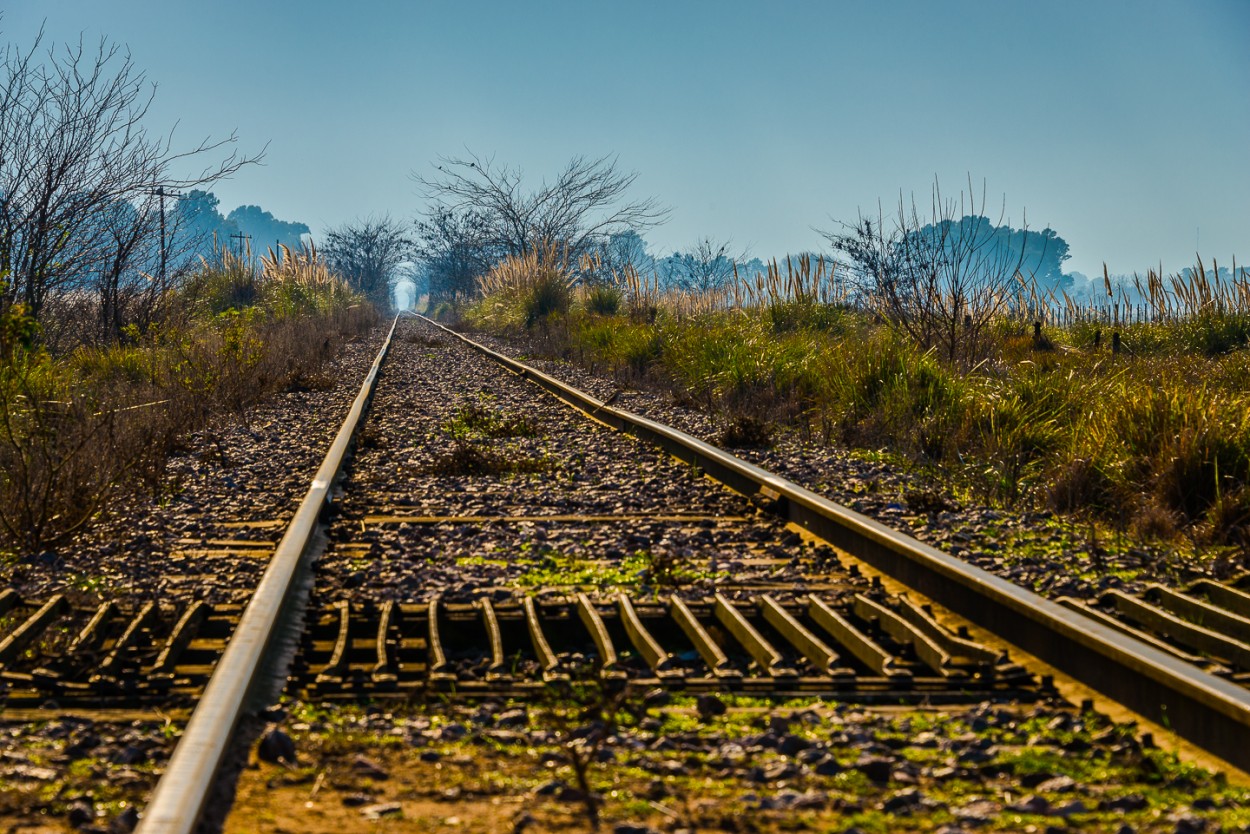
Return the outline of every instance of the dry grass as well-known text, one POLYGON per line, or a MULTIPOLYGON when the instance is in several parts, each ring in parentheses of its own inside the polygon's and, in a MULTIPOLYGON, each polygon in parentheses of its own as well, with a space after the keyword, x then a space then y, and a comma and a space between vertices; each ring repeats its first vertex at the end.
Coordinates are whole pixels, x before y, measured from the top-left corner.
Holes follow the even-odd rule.
MULTIPOLYGON (((206 266, 160 304, 165 314, 142 332, 132 327, 128 344, 102 347, 83 346, 55 356, 36 338, 0 338, 0 552, 30 554, 61 543, 90 524, 113 501, 136 492, 159 492, 167 454, 186 430, 220 419, 248 421, 252 405, 268 394, 297 387, 327 387, 322 366, 345 338, 351 338, 376 324, 376 312, 362 304, 320 264, 314 252, 287 252, 263 260, 259 272, 225 252, 221 266, 206 266)), ((21 309, 8 310, 1 330, 16 332, 24 321, 21 309)))

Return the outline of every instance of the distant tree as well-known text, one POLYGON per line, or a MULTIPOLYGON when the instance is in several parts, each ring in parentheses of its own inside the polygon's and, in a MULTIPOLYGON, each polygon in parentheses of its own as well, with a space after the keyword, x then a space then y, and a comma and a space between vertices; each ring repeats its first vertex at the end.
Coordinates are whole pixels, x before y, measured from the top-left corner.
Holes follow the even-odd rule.
POLYGON ((643 231, 665 220, 668 212, 653 198, 627 200, 626 194, 639 175, 619 171, 615 157, 574 157, 551 183, 544 181, 535 188, 525 187, 522 169, 495 164, 493 159, 470 155, 466 158, 442 158, 436 176, 413 176, 434 203, 458 216, 472 215, 484 222, 488 248, 519 256, 534 251, 544 243, 554 244, 575 263, 613 234, 628 230, 643 231))
POLYGON ((260 253, 272 247, 276 252, 278 247, 283 245, 296 250, 301 248, 303 236, 310 233, 309 227, 303 223, 278 221, 271 213, 253 205, 245 205, 232 210, 226 218, 227 223, 233 223, 240 233, 250 236, 252 245, 260 253))
POLYGON ((189 177, 173 177, 171 170, 234 141, 234 135, 223 141, 206 140, 186 152, 173 151, 169 137, 152 137, 144 123, 155 91, 122 48, 102 39, 93 50, 80 43, 42 52, 41 33, 29 50, 7 45, 0 61, 0 274, 9 276, 0 286, 0 313, 18 303, 38 320, 50 295, 98 271, 104 261, 117 255, 116 221, 128 217, 148 230, 149 211, 112 213, 122 201, 143 207, 150 194, 195 188, 214 181, 257 159, 232 154, 189 177))
POLYGON ((179 196, 172 212, 172 224, 175 230, 171 233, 172 249, 179 254, 179 265, 186 261, 194 261, 200 257, 211 262, 219 257, 223 248, 230 246, 231 236, 240 233, 238 225, 221 214, 219 210, 220 200, 212 193, 197 188, 179 196))
POLYGON ((1016 237, 1024 237, 1023 246, 1022 271, 1037 282, 1038 286, 1047 290, 1057 290, 1071 288, 1075 279, 1070 275, 1063 272, 1063 263, 1070 259, 1070 245, 1052 229, 1048 227, 1038 232, 1029 232, 1025 230, 1012 230, 1012 239, 1006 242, 1007 249, 1014 249, 1016 237))
POLYGON ((1215 261, 1209 268, 1199 259, 1197 266, 1184 268, 1180 275, 1185 284, 1192 284, 1197 280, 1203 280, 1214 283, 1232 284, 1236 282, 1245 282, 1250 275, 1250 270, 1243 266, 1236 265, 1232 268, 1225 266, 1220 266, 1215 261))
POLYGON ((746 259, 746 253, 736 256, 731 254, 729 241, 718 241, 705 237, 698 240, 691 250, 684 252, 677 252, 660 262, 661 276, 669 286, 697 293, 703 293, 722 289, 728 285, 733 277, 737 263, 746 259))
POLYGON ((476 292, 476 279, 487 272, 505 253, 496 243, 490 223, 480 211, 465 209, 458 211, 436 203, 417 224, 417 244, 415 250, 420 262, 420 274, 433 301, 452 301, 466 299, 476 292))
POLYGON ((414 241, 406 224, 385 215, 352 221, 327 231, 320 251, 332 268, 381 310, 391 310, 394 284, 401 277, 400 270, 414 256, 414 241))

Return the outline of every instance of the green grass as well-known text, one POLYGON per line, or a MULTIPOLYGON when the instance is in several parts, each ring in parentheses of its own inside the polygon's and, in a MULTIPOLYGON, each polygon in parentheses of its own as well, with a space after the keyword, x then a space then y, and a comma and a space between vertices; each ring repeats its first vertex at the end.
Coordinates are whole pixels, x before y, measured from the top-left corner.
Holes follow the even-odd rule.
MULTIPOLYGON (((867 315, 834 305, 782 301, 756 307, 690 313, 662 306, 654 321, 573 306, 548 332, 546 348, 599 372, 652 380, 726 419, 741 413, 794 428, 800 435, 863 449, 881 449, 942 474, 949 487, 977 501, 1008 507, 1045 507, 1091 519, 1139 538, 1212 550, 1248 545, 1250 532, 1250 313, 1204 314, 1172 323, 1123 326, 1123 351, 1112 355, 1106 331, 1096 349, 1090 324, 1048 330, 1038 343, 1026 322, 997 321, 977 363, 951 362, 918 347, 906 335, 867 315)), ((496 302, 490 296, 477 305, 483 311, 496 302)), ((489 327, 489 317, 473 319, 489 327)))
MULTIPOLYGON (((508 564, 515 565, 522 570, 517 582, 524 587, 587 587, 642 586, 654 588, 674 587, 708 579, 722 578, 723 574, 698 568, 687 560, 639 549, 618 562, 585 559, 544 546, 535 549, 526 543, 508 564)), ((458 564, 496 564, 491 560, 481 557, 471 557, 458 564)))

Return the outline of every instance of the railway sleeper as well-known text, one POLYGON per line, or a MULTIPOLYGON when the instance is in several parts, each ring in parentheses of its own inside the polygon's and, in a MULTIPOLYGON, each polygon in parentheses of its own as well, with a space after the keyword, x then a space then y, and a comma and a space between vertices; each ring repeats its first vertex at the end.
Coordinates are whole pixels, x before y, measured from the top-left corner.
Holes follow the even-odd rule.
POLYGON ((721 594, 708 599, 635 600, 622 593, 600 601, 581 593, 556 601, 525 597, 516 602, 447 603, 439 597, 424 605, 388 605, 368 616, 342 604, 322 616, 321 635, 315 629, 306 640, 295 669, 319 671, 293 675, 292 687, 324 695, 345 686, 377 689, 379 664, 384 662, 389 682, 402 692, 428 687, 463 693, 477 689, 524 689, 589 676, 607 681, 651 681, 668 688, 779 689, 795 686, 804 690, 930 690, 953 685, 986 690, 1014 685, 1033 686, 1029 675, 997 654, 955 633, 919 629, 898 611, 869 600, 840 608, 817 596, 785 604, 769 596, 734 601, 721 594), (943 649, 943 638, 978 658, 955 657, 943 649))
MULTIPOLYGON (((1233 670, 1231 676, 1235 681, 1244 682, 1243 674, 1250 673, 1250 644, 1212 627, 1190 620, 1210 618, 1209 606, 1193 598, 1170 591, 1165 595, 1156 590, 1159 586, 1154 586, 1149 590, 1160 605, 1117 590, 1107 591, 1099 601, 1103 608, 1174 645, 1178 645, 1209 658, 1208 664, 1212 662, 1225 664, 1233 670)), ((1216 620, 1216 623, 1226 624, 1227 620, 1216 620)))
MULTIPOLYGON (((826 694, 855 699, 967 698, 999 692, 1027 693, 1038 688, 1033 678, 990 650, 938 624, 928 613, 902 599, 880 601, 864 596, 833 599, 816 594, 789 599, 773 596, 640 598, 619 592, 599 599, 584 593, 504 601, 447 602, 439 596, 423 604, 345 600, 312 612, 290 670, 289 690, 328 699, 414 695, 425 689, 458 694, 524 692, 589 676, 615 685, 626 681, 678 690, 826 694)), ((4 670, 0 705, 35 706, 52 697, 58 704, 116 708, 196 698, 205 684, 240 616, 243 607, 195 602, 170 610, 150 601, 135 608, 109 602, 94 609, 74 608, 63 601, 28 602, 7 594, 14 626, 0 637, 8 646, 26 645, 4 670), (44 638, 50 630, 62 635, 55 641, 44 638)))

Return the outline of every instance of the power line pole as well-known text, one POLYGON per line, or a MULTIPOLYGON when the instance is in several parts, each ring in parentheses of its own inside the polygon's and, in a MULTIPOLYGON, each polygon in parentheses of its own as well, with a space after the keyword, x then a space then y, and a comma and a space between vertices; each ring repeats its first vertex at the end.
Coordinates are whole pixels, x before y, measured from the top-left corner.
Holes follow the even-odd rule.
POLYGON ((239 261, 243 261, 245 248, 244 247, 244 241, 249 241, 250 243, 251 236, 238 231, 237 233, 229 235, 230 238, 238 241, 238 257, 239 261))
POLYGON ((154 190, 144 192, 157 196, 159 200, 159 214, 160 249, 159 256, 160 260, 159 275, 161 286, 165 286, 167 279, 168 250, 169 248, 168 239, 166 209, 166 197, 177 197, 181 196, 177 191, 169 192, 162 186, 156 185, 154 190))
POLYGON ((163 187, 158 187, 157 191, 159 199, 160 221, 160 278, 162 291, 166 287, 167 281, 167 256, 166 233, 165 198, 165 191, 163 187))

